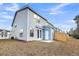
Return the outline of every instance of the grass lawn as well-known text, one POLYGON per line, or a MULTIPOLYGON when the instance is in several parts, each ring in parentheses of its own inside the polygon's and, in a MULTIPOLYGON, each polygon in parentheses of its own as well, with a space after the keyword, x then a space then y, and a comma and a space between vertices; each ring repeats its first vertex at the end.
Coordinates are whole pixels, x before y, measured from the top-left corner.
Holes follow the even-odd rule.
POLYGON ((39 56, 58 56, 63 55, 61 56, 65 55, 63 56, 68 55, 66 56, 75 55, 73 56, 78 55, 79 55, 79 40, 75 40, 73 39, 67 42, 65 42, 55 41, 50 43, 42 42, 34 41, 26 42, 15 40, 0 40, 0 55, 8 56, 6 55, 11 56, 34 56, 32 55, 36 56, 38 55, 39 56))

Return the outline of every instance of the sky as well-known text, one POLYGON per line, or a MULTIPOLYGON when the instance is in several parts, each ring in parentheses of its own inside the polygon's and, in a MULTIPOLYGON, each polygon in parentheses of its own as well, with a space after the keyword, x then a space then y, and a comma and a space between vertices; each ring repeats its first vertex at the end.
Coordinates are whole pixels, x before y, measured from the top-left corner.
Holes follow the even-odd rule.
POLYGON ((77 14, 78 16, 79 14, 79 4, 77 3, 0 3, 0 29, 4 29, 11 30, 12 29, 11 25, 16 11, 22 8, 27 5, 31 6, 33 10, 34 10, 38 13, 45 18, 52 24, 56 27, 62 30, 62 31, 66 31, 65 32, 70 30, 71 28, 75 29, 76 28, 76 24, 74 20, 73 20, 77 14))

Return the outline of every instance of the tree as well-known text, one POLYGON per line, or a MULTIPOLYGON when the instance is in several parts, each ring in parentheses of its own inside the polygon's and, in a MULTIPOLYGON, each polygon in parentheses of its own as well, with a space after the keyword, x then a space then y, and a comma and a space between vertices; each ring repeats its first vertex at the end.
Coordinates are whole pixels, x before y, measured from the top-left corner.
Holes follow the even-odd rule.
POLYGON ((73 31, 73 35, 74 37, 79 39, 79 15, 77 15, 74 19, 77 25, 77 28, 73 31))
POLYGON ((68 36, 73 36, 73 32, 74 32, 73 28, 71 28, 68 33, 70 35, 68 36))
POLYGON ((79 30, 79 15, 77 15, 74 19, 77 25, 77 30, 79 30))

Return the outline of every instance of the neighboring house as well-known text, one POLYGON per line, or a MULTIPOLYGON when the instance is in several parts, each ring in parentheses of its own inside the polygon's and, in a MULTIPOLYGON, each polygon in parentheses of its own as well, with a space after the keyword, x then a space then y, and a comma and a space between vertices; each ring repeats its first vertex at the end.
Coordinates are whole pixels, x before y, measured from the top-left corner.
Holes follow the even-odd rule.
POLYGON ((10 37, 10 31, 9 30, 1 29, 0 30, 0 39, 9 39, 10 37))
POLYGON ((48 40, 52 41, 54 38, 54 29, 56 28, 43 17, 34 11, 31 7, 27 6, 23 8, 17 11, 16 11, 12 25, 12 27, 11 38, 15 38, 15 39, 28 41, 35 40, 48 40))

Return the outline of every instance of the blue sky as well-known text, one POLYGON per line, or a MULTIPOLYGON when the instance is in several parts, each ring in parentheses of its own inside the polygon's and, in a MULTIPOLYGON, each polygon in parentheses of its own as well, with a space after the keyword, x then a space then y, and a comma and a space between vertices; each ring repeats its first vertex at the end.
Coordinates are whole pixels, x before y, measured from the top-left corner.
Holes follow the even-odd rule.
MULTIPOLYGON (((69 31, 70 28, 76 28, 76 25, 74 21, 73 22, 73 18, 77 15, 79 15, 79 4, 75 3, 77 4, 69 3, 65 3, 67 4, 61 3, 29 3, 28 5, 30 6, 38 13, 42 16, 46 18, 47 19, 49 19, 47 20, 55 26, 59 28, 64 31, 69 31)), ((14 16, 16 11, 23 7, 27 5, 27 3, 0 3, 0 28, 5 29, 11 30, 12 29, 11 26, 14 16)))

